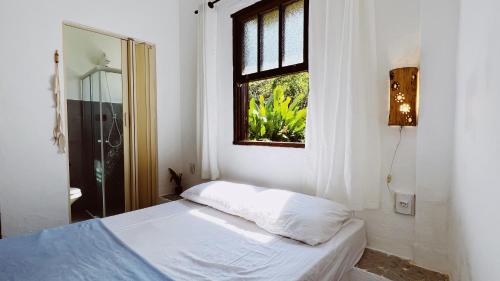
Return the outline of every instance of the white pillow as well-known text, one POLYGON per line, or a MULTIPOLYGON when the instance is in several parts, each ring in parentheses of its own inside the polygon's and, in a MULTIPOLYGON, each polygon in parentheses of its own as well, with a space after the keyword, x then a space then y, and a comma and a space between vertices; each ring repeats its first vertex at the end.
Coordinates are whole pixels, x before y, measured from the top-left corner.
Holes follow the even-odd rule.
POLYGON ((258 193, 251 202, 251 216, 246 219, 253 221, 259 226, 269 232, 298 240, 313 246, 330 240, 342 227, 345 222, 351 217, 352 213, 350 210, 342 205, 326 199, 283 190, 269 189, 258 193))
POLYGON ((180 196, 185 199, 208 206, 227 213, 245 218, 249 215, 249 199, 255 196, 259 191, 263 191, 265 189, 255 186, 222 181, 213 181, 194 186, 183 192, 180 196))
POLYGON ((328 241, 340 230, 346 220, 351 217, 351 211, 342 205, 329 200, 288 191, 275 189, 268 189, 249 185, 220 181, 215 181, 194 186, 180 195, 186 199, 209 206, 224 212, 241 217, 254 222, 260 227, 272 233, 298 240, 313 246, 328 241))

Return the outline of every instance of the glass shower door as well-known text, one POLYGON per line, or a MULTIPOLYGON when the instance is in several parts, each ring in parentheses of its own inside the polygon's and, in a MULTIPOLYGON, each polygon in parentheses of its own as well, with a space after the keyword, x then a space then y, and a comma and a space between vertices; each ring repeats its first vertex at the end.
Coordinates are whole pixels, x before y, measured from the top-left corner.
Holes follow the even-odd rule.
POLYGON ((104 183, 102 153, 102 120, 99 85, 99 73, 94 73, 82 79, 82 88, 83 110, 82 134, 84 146, 82 153, 84 175, 86 195, 85 198, 87 210, 93 217, 101 217, 105 216, 104 196, 103 189, 104 183))
POLYGON ((83 107, 84 121, 83 119, 85 145, 83 158, 86 164, 84 165, 87 190, 91 191, 87 199, 88 212, 95 217, 104 217, 125 212, 124 168, 123 121, 122 74, 104 68, 82 79, 83 107))
POLYGON ((109 216, 119 214, 125 212, 124 163, 123 114, 122 73, 104 71, 99 72, 100 78, 101 108, 101 115, 103 119, 101 126, 103 133, 102 137, 103 141, 102 146, 102 150, 103 154, 102 161, 104 169, 103 173, 104 177, 104 194, 105 216, 109 216))

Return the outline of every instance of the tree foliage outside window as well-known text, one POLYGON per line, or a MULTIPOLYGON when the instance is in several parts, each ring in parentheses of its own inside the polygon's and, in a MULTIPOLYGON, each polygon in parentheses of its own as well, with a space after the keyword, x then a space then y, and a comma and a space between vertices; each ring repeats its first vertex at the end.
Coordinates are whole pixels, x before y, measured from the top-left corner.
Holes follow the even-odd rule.
POLYGON ((309 76, 307 72, 294 74, 286 75, 274 78, 252 82, 248 84, 249 105, 248 112, 248 139, 258 141, 291 142, 304 143, 305 139, 305 134, 307 111, 307 104, 309 88, 309 76))

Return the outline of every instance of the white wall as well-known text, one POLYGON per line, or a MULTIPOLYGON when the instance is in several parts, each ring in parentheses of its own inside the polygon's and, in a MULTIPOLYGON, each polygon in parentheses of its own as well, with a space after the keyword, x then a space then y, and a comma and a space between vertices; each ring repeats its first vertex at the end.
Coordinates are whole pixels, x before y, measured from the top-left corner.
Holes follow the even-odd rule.
MULTIPOLYGON (((385 178, 390 167, 395 147, 399 139, 399 127, 387 127, 389 71, 394 68, 410 66, 419 66, 420 58, 420 1, 377 0, 375 5, 376 11, 376 21, 379 86, 377 94, 382 103, 381 114, 382 142, 382 170, 380 190, 381 198, 381 208, 377 210, 372 210, 356 213, 366 221, 369 247, 398 255, 406 258, 413 259, 414 225, 414 218, 394 213, 394 201, 385 184, 385 178)), ((391 188, 398 191, 415 193, 416 179, 416 137, 418 128, 406 127, 403 132, 402 140, 392 173, 393 177, 391 188)))
POLYGON ((167 167, 181 168, 179 77, 179 0, 122 1, 118 0, 100 1, 96 0, 80 1, 56 0, 49 2, 31 0, 5 0, 0 2, 0 33, 3 39, 0 48, 0 76, 3 80, 0 84, 0 176, 0 201, 3 233, 8 236, 66 223, 68 222, 68 178, 67 155, 58 155, 51 141, 54 118, 54 104, 50 89, 50 79, 53 72, 53 52, 57 49, 62 50, 62 22, 66 20, 156 43, 157 51, 159 166, 160 170, 160 192, 165 193, 169 187, 168 176, 165 171, 167 167))
POLYGON ((460 11, 460 27, 458 47, 458 56, 455 161, 453 175, 453 186, 451 194, 450 253, 453 280, 467 281, 472 280, 500 280, 500 229, 498 215, 500 211, 498 200, 500 196, 500 125, 497 110, 500 103, 500 85, 498 81, 500 74, 498 63, 500 59, 500 38, 499 34, 500 18, 498 14, 500 2, 492 0, 462 0, 460 11))
POLYGON ((453 155, 453 142, 455 102, 455 82, 458 6, 457 0, 445 0, 439 1, 421 0, 421 32, 422 40, 420 98, 420 119, 417 138, 417 164, 416 168, 417 190, 417 213, 415 219, 415 231, 414 258, 417 264, 443 272, 448 272, 447 250, 448 228, 448 197, 451 184, 451 171, 453 155))

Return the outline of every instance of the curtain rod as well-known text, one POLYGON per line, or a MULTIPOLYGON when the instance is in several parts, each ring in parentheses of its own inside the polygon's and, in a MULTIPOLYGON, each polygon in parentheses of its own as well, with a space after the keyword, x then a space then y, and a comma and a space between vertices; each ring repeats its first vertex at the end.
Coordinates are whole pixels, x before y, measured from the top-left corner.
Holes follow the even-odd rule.
MULTIPOLYGON (((215 7, 214 5, 221 0, 215 0, 213 1, 209 1, 208 3, 208 7, 212 9, 215 7)), ((197 10, 195 10, 194 13, 197 14, 200 12, 197 10)))

